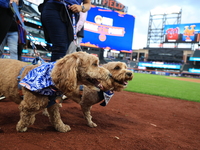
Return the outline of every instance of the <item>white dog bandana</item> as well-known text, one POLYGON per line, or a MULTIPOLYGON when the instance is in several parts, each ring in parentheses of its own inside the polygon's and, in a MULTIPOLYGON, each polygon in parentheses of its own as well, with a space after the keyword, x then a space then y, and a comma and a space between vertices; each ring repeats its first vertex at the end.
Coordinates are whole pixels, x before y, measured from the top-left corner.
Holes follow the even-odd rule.
POLYGON ((106 91, 108 92, 103 92, 104 100, 100 105, 102 106, 106 106, 109 102, 114 94, 112 91, 106 91))

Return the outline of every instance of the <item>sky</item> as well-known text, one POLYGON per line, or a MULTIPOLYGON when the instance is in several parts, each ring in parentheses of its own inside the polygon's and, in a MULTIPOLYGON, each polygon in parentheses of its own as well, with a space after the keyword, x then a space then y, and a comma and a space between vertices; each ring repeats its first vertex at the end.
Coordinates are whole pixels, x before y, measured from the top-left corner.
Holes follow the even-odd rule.
POLYGON ((117 1, 123 4, 123 5, 128 6, 128 14, 135 16, 135 24, 133 40, 133 49, 141 49, 147 46, 147 37, 149 21, 150 12, 155 12, 153 11, 161 12, 166 9, 178 7, 182 9, 182 11, 181 24, 190 23, 200 23, 200 0, 119 0, 117 1))

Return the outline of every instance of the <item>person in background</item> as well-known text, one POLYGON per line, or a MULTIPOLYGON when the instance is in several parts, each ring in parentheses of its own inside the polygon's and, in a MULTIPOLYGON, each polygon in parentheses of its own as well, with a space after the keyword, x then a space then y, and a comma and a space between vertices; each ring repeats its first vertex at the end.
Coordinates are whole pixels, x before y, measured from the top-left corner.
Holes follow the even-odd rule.
POLYGON ((22 61, 22 56, 21 58, 22 55, 23 45, 18 43, 18 49, 17 47, 18 53, 18 60, 22 61))
POLYGON ((10 27, 12 24, 14 15, 12 11, 9 6, 9 4, 13 3, 11 2, 16 2, 14 3, 19 4, 19 0, 9 0, 11 1, 0 0, 0 5, 1 3, 0 8, 0 44, 2 43, 6 35, 10 28, 10 27))
POLYGON ((5 1, 1 0, 0 1, 0 3, 5 5, 0 5, 0 25, 0 58, 2 57, 4 49, 4 46, 7 44, 9 48, 10 54, 10 58, 13 59, 19 59, 18 56, 18 52, 20 48, 18 48, 18 26, 16 20, 16 18, 9 5, 13 2, 14 2, 19 6, 19 10, 21 9, 23 4, 23 0, 14 0, 6 1, 9 3, 5 4, 5 1))
POLYGON ((4 45, 5 46, 7 45, 9 48, 10 53, 10 57, 11 59, 15 59, 18 60, 18 29, 16 21, 15 22, 14 17, 12 23, 12 24, 9 30, 0 46, 0 50, 2 53, 4 49, 4 45))
POLYGON ((42 11, 40 8, 41 14, 41 20, 43 27, 44 32, 46 41, 50 43, 52 43, 52 52, 51 61, 56 61, 56 60, 61 58, 66 55, 68 48, 70 44, 74 39, 74 34, 73 25, 72 20, 73 22, 72 13, 73 15, 74 13, 76 22, 77 22, 78 16, 80 12, 86 12, 90 9, 91 5, 91 1, 89 0, 47 0, 49 1, 44 0, 46 1, 43 7, 42 6, 42 11))
MULTIPOLYGON (((26 33, 23 34, 23 38, 22 36, 21 38, 22 35, 19 35, 19 33, 20 32, 18 30, 18 35, 19 37, 18 38, 18 49, 17 47, 18 51, 18 60, 22 61, 22 57, 20 56, 22 56, 22 52, 23 48, 26 44, 27 40, 26 42, 26 33)), ((22 14, 20 14, 22 20, 24 23, 24 15, 22 14)), ((20 24, 20 22, 18 19, 18 24, 20 24)), ((18 29, 19 30, 19 26, 18 25, 18 29)), ((25 32, 27 31, 22 31, 25 32)))
POLYGON ((89 12, 82 13, 84 12, 80 12, 79 19, 77 23, 76 30, 77 36, 77 40, 75 44, 75 41, 72 41, 68 49, 67 54, 69 54, 77 51, 77 48, 80 47, 80 43, 82 42, 82 38, 84 37, 84 24, 86 20, 87 16, 87 13, 89 12))

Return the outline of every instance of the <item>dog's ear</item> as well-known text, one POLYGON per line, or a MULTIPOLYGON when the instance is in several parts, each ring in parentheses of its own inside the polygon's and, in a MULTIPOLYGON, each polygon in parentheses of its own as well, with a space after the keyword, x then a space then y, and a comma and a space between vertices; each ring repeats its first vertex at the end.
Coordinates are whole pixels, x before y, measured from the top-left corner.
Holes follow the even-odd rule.
POLYGON ((68 54, 70 55, 67 55, 61 59, 59 59, 56 63, 54 68, 53 68, 51 76, 53 81, 58 89, 60 90, 64 93, 70 92, 74 90, 77 86, 77 71, 80 59, 74 55, 72 54, 68 54))

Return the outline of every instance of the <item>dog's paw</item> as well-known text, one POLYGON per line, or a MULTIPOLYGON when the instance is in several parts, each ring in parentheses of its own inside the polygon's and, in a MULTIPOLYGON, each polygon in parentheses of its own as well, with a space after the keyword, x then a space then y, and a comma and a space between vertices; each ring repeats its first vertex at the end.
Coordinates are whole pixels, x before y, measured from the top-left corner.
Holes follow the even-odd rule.
POLYGON ((28 128, 26 127, 22 128, 22 127, 17 126, 16 129, 18 132, 26 132, 28 128))
POLYGON ((20 122, 22 121, 19 121, 16 126, 16 130, 19 132, 26 132, 28 128, 27 129, 27 125, 26 127, 25 125, 20 122))
POLYGON ((70 131, 71 129, 69 125, 61 125, 63 126, 59 126, 55 127, 57 131, 65 133, 66 132, 70 131))
POLYGON ((42 111, 42 113, 43 115, 49 117, 49 114, 46 108, 42 111))
POLYGON ((88 122, 88 126, 93 128, 98 126, 97 125, 97 124, 93 122, 89 123, 88 122))

